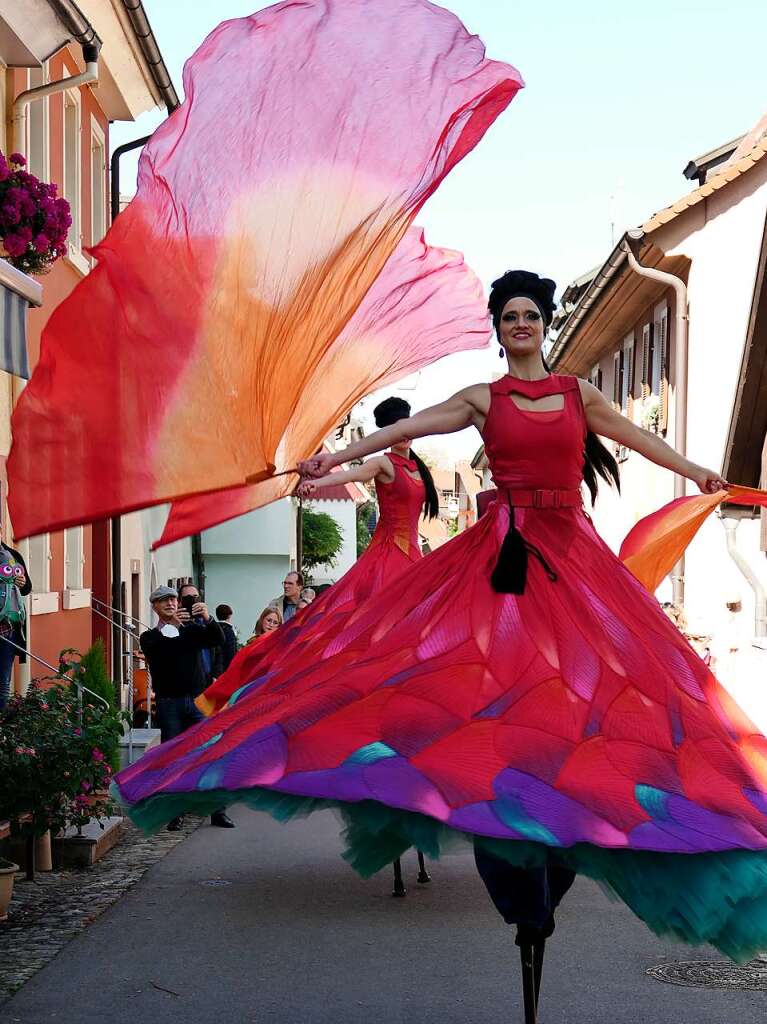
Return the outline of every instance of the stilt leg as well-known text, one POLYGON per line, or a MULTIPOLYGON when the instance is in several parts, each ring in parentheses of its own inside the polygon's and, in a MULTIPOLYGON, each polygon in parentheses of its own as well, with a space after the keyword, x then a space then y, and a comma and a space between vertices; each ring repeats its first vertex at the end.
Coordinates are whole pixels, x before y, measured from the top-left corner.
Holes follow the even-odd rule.
POLYGON ((417 881, 420 884, 427 884, 432 880, 426 868, 423 852, 419 850, 417 851, 419 871, 417 881))
POLYGON ((536 1024, 537 1020, 535 975, 533 945, 527 941, 520 944, 520 952, 522 972, 522 980, 524 1007, 524 1018, 525 1024, 536 1024))
POLYGON ((403 881, 402 871, 400 858, 398 858, 393 862, 394 878, 394 885, 392 893, 392 897, 404 897, 407 891, 403 881))
POLYGON ((535 984, 535 1002, 537 1011, 540 992, 541 980, 545 951, 546 939, 541 939, 533 945, 533 957, 535 984))

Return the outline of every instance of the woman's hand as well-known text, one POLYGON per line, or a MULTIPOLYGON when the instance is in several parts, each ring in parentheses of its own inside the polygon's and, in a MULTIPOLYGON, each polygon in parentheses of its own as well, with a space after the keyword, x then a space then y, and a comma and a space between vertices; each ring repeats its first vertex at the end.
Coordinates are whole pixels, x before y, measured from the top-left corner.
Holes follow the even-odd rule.
POLYGON ((307 460, 299 462, 297 466, 297 470, 302 477, 317 478, 324 476, 332 470, 336 464, 333 453, 326 452, 322 452, 307 460))
POLYGON ((729 487, 727 481, 722 478, 720 474, 712 470, 697 466, 689 475, 689 479, 693 481, 698 487, 701 492, 705 494, 713 494, 729 487))
POLYGON ((311 480, 302 480, 298 486, 296 492, 299 497, 306 499, 314 495, 318 489, 315 483, 311 480))

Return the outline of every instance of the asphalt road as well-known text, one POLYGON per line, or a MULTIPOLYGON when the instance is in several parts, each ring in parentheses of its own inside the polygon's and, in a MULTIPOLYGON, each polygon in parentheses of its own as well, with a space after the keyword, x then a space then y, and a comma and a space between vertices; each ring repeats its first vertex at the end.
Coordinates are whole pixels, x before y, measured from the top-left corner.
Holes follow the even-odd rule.
MULTIPOLYGON (((518 958, 512 932, 495 913, 478 878, 470 853, 454 855, 432 866, 432 885, 417 887, 415 854, 408 854, 404 863, 410 891, 405 899, 392 899, 388 873, 362 882, 339 857, 338 823, 330 811, 284 827, 242 808, 234 808, 237 830, 200 829, 147 872, 143 879, 0 1009, 0 1024, 138 1024, 428 1024, 516 1024, 522 1021, 518 958)), ((579 880, 560 910, 558 931, 548 945, 540 1011, 541 1024, 673 1024, 762 1024, 767 1018, 767 991, 722 991, 668 984, 647 975, 647 968, 670 961, 712 958, 712 951, 689 949, 655 939, 622 905, 610 902, 594 884, 579 880)))

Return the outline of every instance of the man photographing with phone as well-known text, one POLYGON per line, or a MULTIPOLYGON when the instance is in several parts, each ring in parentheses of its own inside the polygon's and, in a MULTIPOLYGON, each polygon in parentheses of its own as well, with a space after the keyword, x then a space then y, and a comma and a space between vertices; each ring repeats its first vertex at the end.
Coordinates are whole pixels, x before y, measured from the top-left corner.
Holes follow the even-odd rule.
MULTIPOLYGON (((211 616, 196 587, 184 585, 178 593, 169 586, 158 586, 150 596, 150 603, 159 620, 156 627, 140 634, 140 645, 148 664, 156 700, 162 743, 172 739, 206 717, 194 706, 194 698, 206 688, 209 682, 201 655, 222 644, 224 640, 222 629, 211 616)), ((223 810, 211 814, 211 824, 220 827, 236 827, 223 810)), ((180 831, 184 818, 178 817, 168 823, 169 831, 180 831)))

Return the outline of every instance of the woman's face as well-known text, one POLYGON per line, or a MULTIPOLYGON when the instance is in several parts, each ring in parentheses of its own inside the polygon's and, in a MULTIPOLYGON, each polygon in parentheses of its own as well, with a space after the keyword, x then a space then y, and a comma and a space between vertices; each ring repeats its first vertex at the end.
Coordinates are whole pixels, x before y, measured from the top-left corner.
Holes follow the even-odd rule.
POLYGON ((544 338, 544 321, 538 305, 530 299, 521 296, 510 299, 503 308, 500 320, 500 343, 511 357, 520 357, 533 355, 541 350, 544 338))
POLYGON ((277 615, 273 613, 269 613, 264 618, 262 622, 262 628, 265 633, 273 631, 277 629, 280 623, 277 615))

